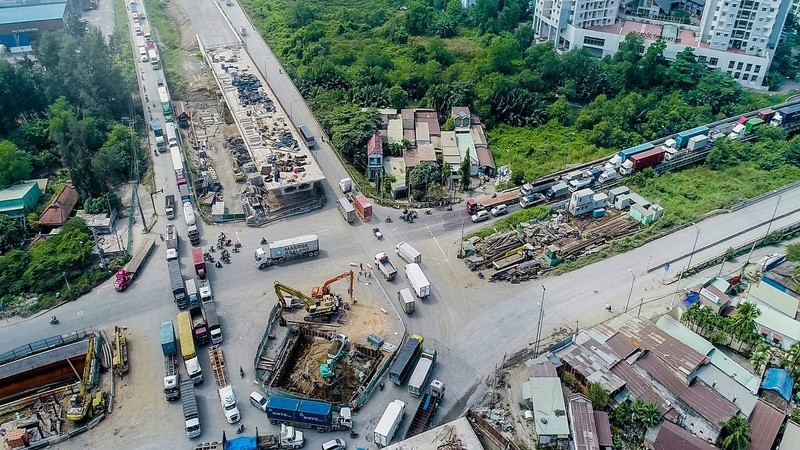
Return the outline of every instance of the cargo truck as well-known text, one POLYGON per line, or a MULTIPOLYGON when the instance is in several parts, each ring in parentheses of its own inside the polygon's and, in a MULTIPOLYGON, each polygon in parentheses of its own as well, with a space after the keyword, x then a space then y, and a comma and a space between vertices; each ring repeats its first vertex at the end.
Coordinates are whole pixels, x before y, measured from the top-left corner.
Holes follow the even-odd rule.
POLYGON ((195 225, 196 221, 195 215, 192 204, 189 202, 185 202, 183 205, 185 219, 187 226, 195 225))
POLYGON ((641 152, 631 156, 628 161, 625 162, 620 169, 620 174, 624 176, 631 175, 634 171, 641 170, 647 167, 653 166, 663 161, 665 150, 661 146, 647 151, 641 152))
POLYGON ((425 431, 430 424, 435 413, 444 396, 445 388, 444 384, 439 380, 432 380, 428 391, 421 400, 403 439, 408 439, 425 431))
POLYGON ((213 295, 209 279, 200 279, 197 284, 199 293, 201 298, 201 302, 204 304, 213 301, 213 295))
POLYGON ((405 275, 412 287, 418 298, 422 299, 427 298, 430 294, 431 287, 429 282, 418 264, 414 263, 405 266, 405 275))
POLYGON ((800 121, 800 105, 795 105, 791 106, 778 109, 770 122, 771 125, 775 127, 781 126, 782 127, 786 127, 794 124, 800 121))
POLYGON ((163 382, 163 388, 165 396, 168 401, 175 400, 181 397, 179 388, 180 382, 180 372, 177 367, 177 348, 174 329, 172 321, 162 322, 160 327, 161 343, 165 366, 165 372, 163 382))
POLYGON ((165 234, 166 252, 166 260, 169 261, 176 260, 179 256, 179 237, 175 225, 167 225, 165 234))
POLYGON ((352 429, 351 411, 349 407, 336 408, 329 403, 317 401, 303 400, 275 395, 271 395, 268 399, 266 410, 267 417, 273 425, 280 423, 296 427, 307 428, 315 428, 322 432, 352 429))
POLYGON ((197 276, 201 279, 205 279, 206 275, 206 268, 205 263, 204 252, 202 248, 196 247, 192 247, 192 256, 194 265, 194 269, 197 276))
POLYGON ((340 198, 337 203, 338 209, 344 218, 348 223, 352 223, 355 219, 355 209, 351 203, 345 198, 340 198))
POLYGON ((371 221, 372 217, 372 206, 368 199, 361 194, 359 194, 354 196, 353 201, 353 205, 358 216, 365 222, 371 221))
POLYGON ((398 386, 402 385, 413 367, 420 353, 423 341, 423 337, 417 334, 412 334, 409 338, 402 346, 396 358, 389 371, 389 379, 398 386))
POLYGON ((283 261, 301 258, 314 257, 319 254, 319 242, 316 234, 311 234, 272 242, 268 243, 264 246, 259 247, 255 250, 254 257, 256 268, 263 269, 271 265, 282 263, 283 261))
POLYGON ((384 252, 380 252, 375 255, 374 260, 374 264, 380 271, 384 277, 388 281, 392 281, 395 277, 397 273, 396 267, 390 262, 388 255, 384 252))
POLYGON ((182 204, 190 203, 191 201, 189 190, 188 186, 186 184, 182 184, 178 186, 178 189, 182 204))
MULTIPOLYGON (((166 152, 167 147, 166 145, 164 133, 162 126, 160 122, 156 120, 157 121, 153 121, 151 125, 157 147, 158 151, 162 153, 166 152)), ((145 57, 147 56, 146 49, 145 51, 145 57)))
POLYGON ((422 254, 409 244, 406 242, 401 242, 396 245, 396 253, 404 260, 409 263, 413 263, 420 264, 422 254))
POLYGON ((548 200, 552 200, 569 194, 569 188, 568 184, 562 181, 550 187, 545 193, 545 195, 548 200))
POLYGON ((677 133, 673 136, 676 143, 676 148, 681 149, 686 148, 688 144, 690 138, 703 134, 704 135, 708 135, 709 131, 708 127, 703 126, 699 126, 694 128, 677 133))
POLYGON ((174 300, 178 308, 182 310, 187 309, 189 305, 185 285, 182 276, 178 260, 172 260, 167 263, 174 300))
POLYGON ((502 204, 511 205, 519 202, 520 198, 520 191, 516 190, 498 193, 490 198, 484 199, 479 202, 473 198, 469 198, 466 203, 466 210, 468 214, 472 215, 481 210, 489 210, 494 207, 502 204))
POLYGON ((766 123, 770 122, 774 116, 776 112, 774 110, 770 109, 764 109, 766 110, 762 110, 757 113, 757 117, 762 120, 766 123))
MULTIPOLYGON (((688 140, 687 150, 692 151, 701 150, 705 148, 709 145, 709 139, 707 135, 700 135, 692 137, 688 140)), ((666 160, 666 154, 665 157, 666 160)))
POLYGON ((581 178, 583 179, 571 180, 568 184, 568 190, 573 193, 579 190, 585 189, 590 187, 594 182, 594 178, 581 178))
POLYGON ((188 375, 194 384, 200 384, 203 380, 202 368, 199 363, 193 339, 193 333, 189 311, 181 311, 177 316, 178 333, 180 338, 180 346, 181 352, 188 375))
POLYGON ((189 240, 191 245, 199 245, 200 241, 200 236, 199 231, 196 224, 191 225, 187 226, 187 232, 189 240))
POLYGON ((415 301, 413 296, 408 288, 404 288, 397 293, 399 303, 401 308, 405 313, 410 315, 415 309, 415 301))
POLYGON ((314 136, 311 131, 309 127, 305 125, 300 125, 299 130, 308 147, 313 149, 316 145, 316 142, 314 136))
POLYGON ((204 303, 202 309, 208 328, 208 333, 212 344, 220 344, 223 340, 223 334, 221 330, 220 322, 216 310, 215 303, 211 300, 210 302, 204 303))
POLYGON ((528 194, 524 194, 520 196, 520 205, 522 208, 526 208, 540 204, 545 202, 545 199, 542 193, 530 193, 528 194))
POLYGON ((339 185, 340 189, 343 193, 347 193, 351 191, 352 189, 352 180, 349 178, 344 178, 339 181, 339 185))
POLYGON ((198 345, 207 345, 209 340, 208 330, 202 307, 198 306, 189 310, 191 318, 193 333, 195 341, 198 345))
POLYGON ((255 436, 246 436, 229 439, 223 433, 223 440, 196 444, 192 450, 268 450, 291 449, 301 449, 304 445, 304 437, 303 433, 285 425, 281 425, 281 430, 279 435, 273 435, 259 436, 257 431, 255 436))
POLYGON ((185 422, 185 430, 188 437, 193 438, 199 437, 202 433, 194 385, 191 380, 185 380, 180 384, 181 399, 185 422))
POLYGON ((526 196, 532 194, 545 192, 551 187, 557 183, 557 182, 551 179, 542 180, 523 184, 523 185, 520 189, 521 195, 526 196))
POLYGON ((408 391, 413 395, 419 397, 425 389, 425 386, 432 371, 436 356, 436 350, 432 348, 423 348, 419 361, 417 363, 408 383, 408 391))
POLYGON ((394 399, 387 407, 383 415, 375 428, 373 435, 373 441, 380 447, 384 447, 390 444, 392 439, 404 416, 405 410, 405 403, 398 399, 394 399))
POLYGON ((611 170, 604 171, 600 176, 598 179, 598 184, 602 184, 610 182, 615 180, 619 178, 619 175, 617 171, 613 169, 609 169, 611 170))
POLYGON ((165 198, 165 214, 168 219, 175 219, 175 199, 174 195, 166 195, 165 198))
POLYGON ((226 366, 222 349, 217 345, 213 345, 209 350, 209 357, 215 381, 218 387, 218 393, 222 407, 228 423, 232 424, 240 421, 240 415, 234 394, 231 386, 227 377, 226 366))
POLYGON ((121 292, 127 289, 136 277, 143 269, 144 263, 154 247, 155 243, 154 239, 148 238, 136 251, 129 262, 122 268, 117 271, 114 285, 116 292, 121 292))

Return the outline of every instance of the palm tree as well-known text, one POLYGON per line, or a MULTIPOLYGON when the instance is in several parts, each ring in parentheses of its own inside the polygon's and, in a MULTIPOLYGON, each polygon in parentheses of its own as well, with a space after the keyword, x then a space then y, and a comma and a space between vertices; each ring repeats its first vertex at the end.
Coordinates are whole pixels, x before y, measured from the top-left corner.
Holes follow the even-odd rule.
POLYGON ((750 446, 751 439, 750 436, 750 424, 744 416, 737 414, 726 421, 721 423, 722 427, 721 436, 722 436, 721 443, 722 448, 726 450, 747 450, 750 446))
POLYGON ((765 367, 770 361, 772 357, 771 349, 769 345, 765 343, 761 343, 753 352, 750 359, 750 362, 753 366, 756 372, 760 375, 762 374, 765 367))
POLYGON ((753 302, 742 302, 739 306, 735 315, 732 316, 730 320, 732 333, 740 340, 739 351, 744 343, 749 340, 750 336, 756 328, 755 319, 761 315, 761 312, 753 302))
POLYGON ((781 359, 781 363, 794 378, 797 378, 797 375, 800 375, 800 341, 793 343, 788 351, 786 351, 781 359))
POLYGON ((650 402, 646 402, 640 414, 640 420, 645 430, 649 429, 657 425, 661 419, 660 409, 657 404, 650 402))
POLYGON ((681 316, 681 320, 688 325, 694 325, 694 329, 696 332, 699 314, 699 304, 695 303, 695 304, 688 308, 685 313, 681 316))
POLYGON ((707 335, 709 330, 712 326, 714 319, 715 315, 710 308, 701 306, 698 311, 698 324, 702 335, 707 335))

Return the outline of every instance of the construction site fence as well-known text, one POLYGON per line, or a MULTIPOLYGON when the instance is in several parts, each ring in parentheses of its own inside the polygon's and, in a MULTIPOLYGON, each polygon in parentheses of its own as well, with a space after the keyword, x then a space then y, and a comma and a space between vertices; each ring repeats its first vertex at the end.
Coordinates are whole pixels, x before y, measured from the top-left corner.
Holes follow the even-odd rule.
MULTIPOLYGON (((383 365, 377 371, 370 384, 365 388, 363 392, 356 397, 353 406, 357 408, 366 403, 380 383, 384 375, 394 361, 397 354, 402 345, 398 345, 390 356, 386 358, 383 365)), ((400 343, 404 342, 407 336, 407 331, 403 336, 403 341, 400 343)))
POLYGON ((0 364, 4 364, 36 354, 52 349, 84 340, 90 335, 94 335, 94 330, 90 328, 84 330, 76 331, 67 334, 49 337, 44 339, 32 342, 16 348, 0 355, 0 364))
POLYGON ((485 419, 471 409, 469 409, 467 413, 468 420, 474 423, 478 430, 487 435, 497 443, 499 447, 508 450, 520 450, 520 448, 514 443, 503 435, 485 419))
MULTIPOLYGON (((257 369, 259 360, 267 345, 269 340, 269 337, 275 324, 275 320, 279 310, 280 305, 276 303, 273 307, 269 315, 267 325, 256 353, 253 362, 253 373, 257 374, 258 369, 257 369)), ((256 379, 264 390, 266 387, 261 379, 256 379)))

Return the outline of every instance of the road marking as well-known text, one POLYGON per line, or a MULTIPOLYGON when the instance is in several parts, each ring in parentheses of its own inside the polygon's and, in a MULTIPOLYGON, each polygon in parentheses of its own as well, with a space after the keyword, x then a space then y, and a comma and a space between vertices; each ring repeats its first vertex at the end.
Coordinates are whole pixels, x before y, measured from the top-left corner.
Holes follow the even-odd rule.
POLYGON ((430 226, 426 225, 426 228, 436 244, 439 249, 444 256, 444 261, 449 262, 448 256, 447 255, 438 242, 438 241, 431 231, 430 226))

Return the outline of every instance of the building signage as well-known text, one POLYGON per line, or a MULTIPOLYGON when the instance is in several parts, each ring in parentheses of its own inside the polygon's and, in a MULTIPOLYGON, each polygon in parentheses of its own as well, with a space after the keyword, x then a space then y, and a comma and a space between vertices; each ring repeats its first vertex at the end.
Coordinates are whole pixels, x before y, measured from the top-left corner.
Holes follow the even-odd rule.
POLYGON ((652 33, 645 33, 641 32, 633 31, 633 33, 645 39, 651 40, 655 41, 662 40, 673 43, 679 43, 681 42, 680 38, 667 37, 652 33))
POLYGON ((719 305, 720 301, 720 298, 716 295, 704 288, 701 288, 700 293, 702 295, 711 301, 718 305, 719 305))

